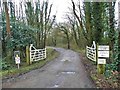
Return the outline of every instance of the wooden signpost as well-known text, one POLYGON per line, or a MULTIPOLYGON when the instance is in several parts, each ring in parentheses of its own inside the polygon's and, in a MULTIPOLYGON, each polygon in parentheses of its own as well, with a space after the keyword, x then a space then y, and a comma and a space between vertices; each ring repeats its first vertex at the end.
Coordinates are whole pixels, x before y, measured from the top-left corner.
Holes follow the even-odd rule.
POLYGON ((98 72, 99 74, 103 74, 105 71, 105 66, 107 58, 109 58, 109 46, 107 45, 97 45, 97 66, 98 72))
POLYGON ((21 58, 17 55, 16 54, 15 61, 18 66, 18 70, 19 69, 20 59, 21 58))
POLYGON ((18 69, 19 69, 20 61, 20 52, 19 51, 15 51, 14 54, 15 62, 17 65, 18 69))

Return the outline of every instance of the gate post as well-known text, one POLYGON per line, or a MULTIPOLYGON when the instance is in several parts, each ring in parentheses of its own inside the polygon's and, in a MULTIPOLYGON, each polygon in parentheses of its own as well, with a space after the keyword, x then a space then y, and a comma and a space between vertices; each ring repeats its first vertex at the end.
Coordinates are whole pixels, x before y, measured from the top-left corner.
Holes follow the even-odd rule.
POLYGON ((98 61, 99 60, 98 53, 99 49, 98 51, 98 44, 97 42, 96 50, 96 54, 97 58, 96 56, 97 62, 97 70, 98 74, 104 74, 105 72, 105 64, 99 64, 98 61))
POLYGON ((30 61, 29 54, 30 53, 29 50, 29 46, 26 46, 26 62, 29 66, 30 65, 30 61))
POLYGON ((98 66, 98 43, 96 43, 96 63, 98 66))
POLYGON ((33 45, 34 44, 30 44, 29 51, 29 53, 30 57, 29 55, 30 59, 30 64, 32 64, 31 53, 31 49, 33 45))
POLYGON ((86 55, 88 59, 88 48, 87 50, 88 46, 86 46, 86 55))
POLYGON ((45 59, 46 57, 46 47, 45 49, 45 59))

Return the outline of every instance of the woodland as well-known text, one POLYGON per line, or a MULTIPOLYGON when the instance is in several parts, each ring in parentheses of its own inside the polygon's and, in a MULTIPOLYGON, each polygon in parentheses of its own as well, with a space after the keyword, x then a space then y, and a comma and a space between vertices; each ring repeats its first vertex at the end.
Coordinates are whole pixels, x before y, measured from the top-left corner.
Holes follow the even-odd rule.
POLYGON ((81 0, 78 0, 78 3, 74 2, 74 0, 71 0, 71 5, 68 9, 64 16, 64 22, 57 22, 56 20, 57 14, 52 15, 53 4, 49 3, 49 1, 44 1, 38 0, 38 2, 20 2, 19 4, 19 8, 16 8, 16 6, 15 2, 5 2, 1 5, 0 22, 0 30, 2 47, 0 48, 2 53, 2 57, 0 63, 1 61, 2 67, 1 65, 2 70, 7 70, 11 67, 15 67, 14 62, 14 51, 15 51, 19 50, 21 55, 22 62, 25 63, 26 61, 26 47, 33 43, 36 48, 45 48, 46 46, 61 47, 69 49, 85 50, 87 44, 87 46, 91 46, 93 42, 94 41, 99 44, 104 45, 109 45, 110 47, 110 57, 106 65, 107 73, 110 77, 111 73, 111 71, 114 72, 119 72, 120 68, 120 31, 116 20, 115 19, 115 6, 116 2, 82 2, 83 4, 81 7, 81 0))

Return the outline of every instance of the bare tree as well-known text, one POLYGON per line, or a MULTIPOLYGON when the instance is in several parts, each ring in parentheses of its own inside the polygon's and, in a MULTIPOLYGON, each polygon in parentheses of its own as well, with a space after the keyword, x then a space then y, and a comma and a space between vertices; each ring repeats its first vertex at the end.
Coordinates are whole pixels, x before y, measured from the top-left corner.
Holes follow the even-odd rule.
POLYGON ((66 34, 67 44, 67 48, 70 49, 70 34, 69 29, 70 29, 68 24, 64 23, 59 23, 59 25, 58 26, 61 31, 64 32, 65 36, 66 34))

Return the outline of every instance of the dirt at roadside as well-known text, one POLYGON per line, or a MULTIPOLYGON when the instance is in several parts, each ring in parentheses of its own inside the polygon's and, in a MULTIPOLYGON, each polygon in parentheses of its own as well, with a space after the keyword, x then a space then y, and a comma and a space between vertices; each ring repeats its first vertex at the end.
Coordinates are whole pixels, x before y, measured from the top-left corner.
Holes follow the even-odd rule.
MULTIPOLYGON (((87 57, 85 56, 86 55, 81 53, 80 56, 83 63, 87 71, 87 72, 91 77, 96 85, 96 87, 98 87, 98 88, 118 88, 118 83, 117 82, 112 81, 112 78, 111 79, 107 79, 104 75, 99 75, 97 74, 97 67, 96 64, 91 61, 87 59, 87 57)), ((112 76, 111 77, 112 77, 112 76)))

